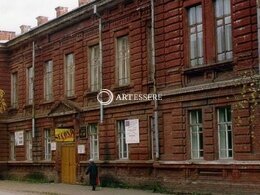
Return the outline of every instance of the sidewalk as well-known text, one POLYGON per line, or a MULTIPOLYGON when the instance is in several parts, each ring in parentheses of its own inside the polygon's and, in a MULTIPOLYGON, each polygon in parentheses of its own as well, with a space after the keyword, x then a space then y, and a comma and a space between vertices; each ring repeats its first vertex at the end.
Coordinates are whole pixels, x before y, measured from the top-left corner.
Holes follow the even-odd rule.
POLYGON ((151 191, 146 191, 131 189, 121 189, 97 187, 97 191, 92 191, 90 186, 76 185, 72 185, 59 183, 41 184, 35 184, 22 182, 10 181, 0 181, 0 195, 35 195, 39 194, 44 195, 44 194, 51 195, 102 195, 150 195, 152 194, 157 195, 161 195, 158 193, 154 193, 151 191))

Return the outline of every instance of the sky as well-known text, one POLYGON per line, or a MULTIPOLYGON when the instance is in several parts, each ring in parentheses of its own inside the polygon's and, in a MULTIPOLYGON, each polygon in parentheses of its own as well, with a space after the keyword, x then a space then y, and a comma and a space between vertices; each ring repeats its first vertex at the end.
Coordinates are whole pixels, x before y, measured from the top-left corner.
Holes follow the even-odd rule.
POLYGON ((17 33, 15 34, 20 34, 20 26, 23 25, 30 25, 31 27, 35 27, 37 26, 37 22, 36 17, 39 16, 47 16, 50 20, 56 17, 56 13, 55 8, 59 6, 68 7, 70 11, 78 7, 78 0, 0 0, 0 30, 13 31, 17 33))

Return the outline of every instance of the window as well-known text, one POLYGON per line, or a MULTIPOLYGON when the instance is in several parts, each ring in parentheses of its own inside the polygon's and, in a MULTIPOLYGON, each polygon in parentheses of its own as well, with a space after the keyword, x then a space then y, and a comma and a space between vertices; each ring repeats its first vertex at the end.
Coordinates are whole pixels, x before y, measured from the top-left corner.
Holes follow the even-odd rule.
POLYGON ((26 132, 26 160, 32 160, 32 135, 31 131, 29 132, 30 131, 26 132))
POLYGON ((219 157, 222 159, 231 158, 233 157, 233 153, 232 134, 232 128, 231 115, 231 111, 230 107, 223 107, 225 108, 220 108, 217 110, 218 118, 218 128, 219 146, 219 157))
POLYGON ((75 73, 75 69, 74 56, 73 54, 69 54, 65 56, 65 86, 66 96, 69 97, 74 96, 74 83, 75 79, 74 77, 75 73))
POLYGON ((128 159, 128 144, 126 144, 125 135, 125 121, 123 120, 117 122, 118 132, 118 137, 119 153, 119 159, 128 159))
POLYGON ((217 45, 217 60, 220 61, 227 60, 232 58, 232 45, 231 16, 231 7, 230 0, 216 0, 215 3, 215 7, 216 27, 216 35, 217 41, 216 39, 217 45))
POLYGON ((98 160, 99 158, 99 148, 98 137, 98 133, 97 124, 90 124, 88 127, 89 131, 90 145, 90 158, 95 159, 93 160, 98 160))
POLYGON ((18 105, 18 84, 17 79, 18 81, 17 73, 13 73, 12 75, 11 73, 11 107, 16 108, 18 105))
POLYGON ((14 133, 11 133, 10 136, 10 157, 9 155, 10 160, 15 160, 16 159, 15 152, 15 137, 14 133))
POLYGON ((100 51, 99 45, 95 45, 95 46, 90 47, 90 75, 89 73, 90 79, 90 87, 91 91, 98 91, 100 88, 101 81, 100 72, 101 65, 100 62, 100 51))
POLYGON ((129 52, 128 37, 126 36, 124 36, 117 39, 117 49, 116 58, 117 67, 118 85, 121 86, 128 85, 130 82, 130 77, 129 52))
POLYGON ((45 155, 44 159, 47 160, 51 160, 51 130, 49 129, 44 129, 44 141, 45 155))
POLYGON ((33 67, 31 67, 27 69, 27 102, 29 105, 33 103, 33 78, 34 80, 33 71, 33 67))
POLYGON ((49 101, 52 100, 53 94, 53 89, 52 91, 53 87, 52 83, 53 81, 53 62, 50 60, 45 63, 44 80, 44 97, 45 101, 49 101))
POLYGON ((203 157, 203 137, 202 118, 202 114, 201 110, 190 111, 190 125, 191 143, 191 158, 194 159, 198 159, 203 157))
POLYGON ((203 34, 202 15, 202 9, 201 5, 197 5, 188 9, 188 14, 189 20, 188 25, 189 23, 189 30, 190 58, 190 65, 193 67, 197 65, 200 65, 204 63, 203 50, 203 34))

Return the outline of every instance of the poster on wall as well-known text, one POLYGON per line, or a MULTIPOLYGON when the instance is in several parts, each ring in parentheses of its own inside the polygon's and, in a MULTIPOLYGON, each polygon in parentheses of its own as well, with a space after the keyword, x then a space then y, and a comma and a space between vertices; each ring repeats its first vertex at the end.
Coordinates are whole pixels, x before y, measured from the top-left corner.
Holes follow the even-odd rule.
POLYGON ((55 151, 56 149, 56 142, 51 142, 51 151, 55 151))
POLYGON ((78 154, 85 154, 85 145, 78 145, 78 154))
POLYGON ((16 146, 20 146, 24 145, 24 132, 22 131, 16 131, 15 134, 15 144, 16 146))
POLYGON ((132 119, 128 120, 125 120, 125 128, 126 138, 126 142, 127 144, 136 143, 140 143, 139 134, 139 119, 132 119))
POLYGON ((73 142, 75 138, 75 133, 74 129, 68 129, 56 128, 55 131, 55 141, 64 142, 73 142))

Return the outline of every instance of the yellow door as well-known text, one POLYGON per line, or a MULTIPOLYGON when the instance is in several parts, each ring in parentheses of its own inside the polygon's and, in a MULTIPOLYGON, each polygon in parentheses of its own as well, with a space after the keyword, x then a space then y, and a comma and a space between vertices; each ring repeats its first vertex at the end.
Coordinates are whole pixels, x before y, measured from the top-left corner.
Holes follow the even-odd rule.
POLYGON ((73 145, 67 145, 63 146, 62 145, 61 156, 61 177, 62 183, 66 183, 73 184, 76 182, 76 160, 75 155, 76 151, 75 150, 75 146, 73 145))

